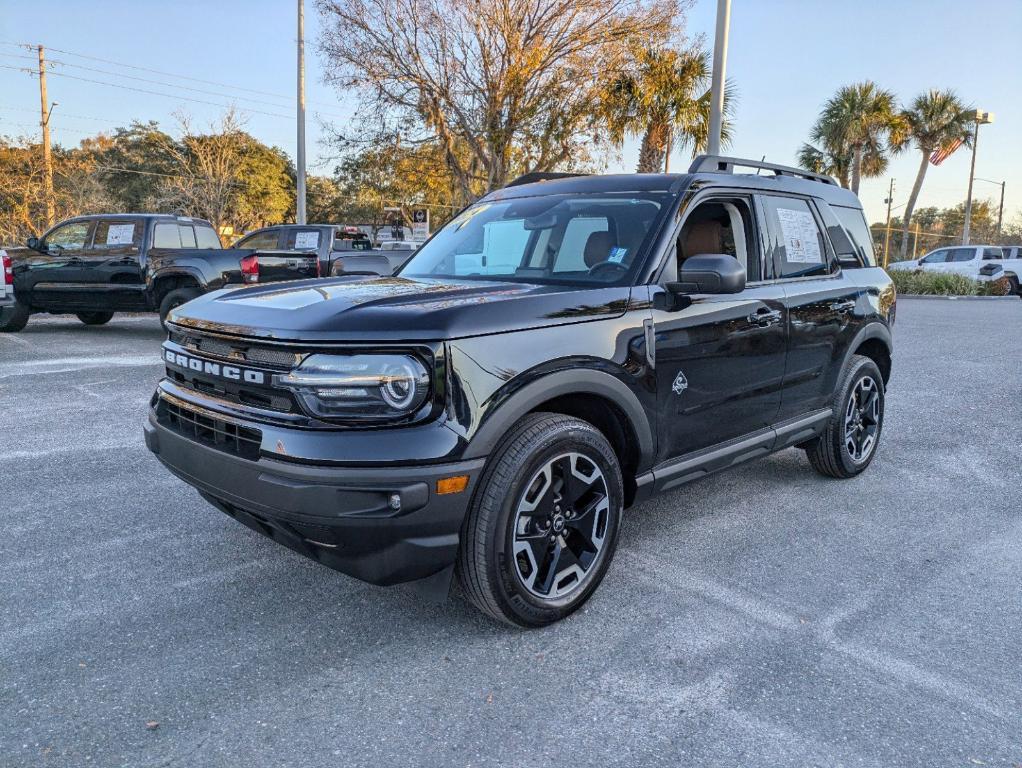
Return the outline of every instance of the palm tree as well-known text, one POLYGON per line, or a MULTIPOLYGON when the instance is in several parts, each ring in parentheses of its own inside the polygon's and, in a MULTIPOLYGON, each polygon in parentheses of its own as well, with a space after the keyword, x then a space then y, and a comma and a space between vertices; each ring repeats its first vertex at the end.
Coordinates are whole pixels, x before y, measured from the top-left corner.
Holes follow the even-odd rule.
MULTIPOLYGON (((664 167, 668 150, 672 143, 681 146, 692 145, 695 152, 704 151, 707 144, 710 109, 709 83, 711 72, 709 53, 696 50, 679 51, 664 47, 649 47, 636 52, 631 66, 612 79, 603 96, 601 111, 609 130, 612 142, 620 147, 626 135, 642 135, 637 173, 660 172, 664 167)), ((729 145, 732 137, 729 117, 733 112, 734 88, 729 82, 725 87, 724 110, 721 133, 722 146, 729 145)))
POLYGON ((902 120, 896 109, 895 97, 892 92, 879 88, 874 82, 866 81, 841 88, 825 105, 812 131, 812 140, 823 146, 827 152, 838 157, 850 157, 850 189, 857 194, 861 178, 880 175, 886 167, 886 140, 899 136, 904 129, 902 120))
POLYGON ((897 153, 913 144, 921 154, 919 169, 903 215, 900 254, 902 260, 906 257, 911 220, 922 186, 931 154, 935 151, 960 139, 966 147, 971 146, 975 111, 968 106, 951 90, 931 90, 916 97, 907 109, 902 110, 901 117, 905 127, 892 143, 892 147, 897 153))

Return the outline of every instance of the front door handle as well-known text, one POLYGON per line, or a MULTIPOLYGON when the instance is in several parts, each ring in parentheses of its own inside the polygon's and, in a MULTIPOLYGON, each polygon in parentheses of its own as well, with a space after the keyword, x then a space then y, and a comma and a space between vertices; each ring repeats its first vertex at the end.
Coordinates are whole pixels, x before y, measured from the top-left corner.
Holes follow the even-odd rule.
POLYGON ((831 310, 841 314, 847 314, 854 310, 856 303, 854 300, 846 300, 844 301, 836 302, 829 305, 831 310))
POLYGON ((771 310, 761 307, 758 311, 747 316, 747 320, 751 323, 765 327, 780 323, 782 316, 781 310, 771 310))

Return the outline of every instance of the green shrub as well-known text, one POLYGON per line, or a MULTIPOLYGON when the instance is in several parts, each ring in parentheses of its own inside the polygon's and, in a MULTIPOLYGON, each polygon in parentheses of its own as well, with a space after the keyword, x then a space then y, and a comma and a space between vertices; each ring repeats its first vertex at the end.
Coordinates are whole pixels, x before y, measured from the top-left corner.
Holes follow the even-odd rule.
POLYGON ((891 271, 890 274, 899 295, 938 295, 953 296, 1004 295, 993 292, 998 281, 990 283, 979 282, 958 274, 915 271, 891 271))

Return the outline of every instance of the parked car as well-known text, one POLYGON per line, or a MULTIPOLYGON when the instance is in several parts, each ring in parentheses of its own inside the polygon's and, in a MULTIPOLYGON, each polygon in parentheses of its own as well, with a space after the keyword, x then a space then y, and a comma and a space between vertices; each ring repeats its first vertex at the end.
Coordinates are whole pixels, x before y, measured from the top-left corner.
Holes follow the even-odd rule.
POLYGON ((1019 278, 1022 274, 1022 259, 1017 249, 982 244, 978 245, 944 247, 931 251, 919 259, 895 262, 888 265, 888 270, 901 271, 916 271, 959 274, 981 282, 1007 278, 1013 294, 1022 295, 1019 278))
POLYGON ((30 238, 24 247, 6 249, 11 259, 15 304, 0 312, 0 331, 15 332, 24 328, 32 312, 73 313, 86 325, 103 325, 118 311, 158 311, 162 322, 171 309, 207 291, 234 285, 315 277, 319 275, 316 260, 282 254, 264 254, 253 248, 223 249, 217 233, 208 220, 163 214, 103 214, 71 218, 52 227, 42 238, 30 238))
POLYGON ((701 156, 685 175, 547 176, 542 183, 513 183, 464 210, 415 253, 393 278, 342 279, 212 293, 172 312, 163 353, 167 372, 154 394, 145 430, 146 444, 165 466, 235 520, 327 566, 380 585, 416 580, 434 594, 445 594, 456 573, 470 602, 497 619, 525 626, 545 625, 574 611, 595 591, 612 561, 624 508, 716 471, 792 446, 804 449, 813 468, 827 477, 850 478, 864 471, 877 454, 891 369, 895 292, 889 276, 875 264, 869 232, 858 198, 828 177, 769 163, 701 156), (764 175, 735 173, 748 165, 764 175))
POLYGON ((306 225, 289 224, 264 227, 248 233, 234 244, 238 248, 256 248, 264 252, 279 252, 282 259, 301 257, 317 260, 318 275, 367 274, 390 275, 393 270, 390 260, 381 257, 381 253, 373 249, 371 240, 357 228, 328 224, 316 224, 306 225))

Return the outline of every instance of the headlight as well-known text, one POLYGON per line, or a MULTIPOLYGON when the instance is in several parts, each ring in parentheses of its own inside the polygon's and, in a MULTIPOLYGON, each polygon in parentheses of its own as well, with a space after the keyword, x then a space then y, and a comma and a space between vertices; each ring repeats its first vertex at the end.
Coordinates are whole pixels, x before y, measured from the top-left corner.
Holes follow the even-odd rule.
POLYGON ((401 354, 367 354, 347 355, 313 354, 304 360, 299 367, 286 375, 278 374, 273 377, 274 385, 293 390, 309 412, 319 417, 361 420, 377 420, 402 417, 415 413, 428 397, 430 378, 425 365, 414 356, 401 354))

